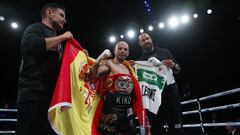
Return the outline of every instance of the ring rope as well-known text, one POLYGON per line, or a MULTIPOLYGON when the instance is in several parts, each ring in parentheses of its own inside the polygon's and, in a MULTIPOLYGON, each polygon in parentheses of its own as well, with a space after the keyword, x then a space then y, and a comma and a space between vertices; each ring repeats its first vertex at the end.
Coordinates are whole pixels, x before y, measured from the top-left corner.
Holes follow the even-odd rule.
POLYGON ((0 131, 0 134, 10 134, 15 133, 15 131, 0 131))
MULTIPOLYGON (((216 107, 201 109, 200 111, 203 112, 208 112, 222 110, 235 108, 240 107, 240 103, 237 103, 233 104, 225 105, 216 107)), ((198 113, 199 111, 200 110, 194 110, 190 111, 182 112, 183 115, 194 114, 198 113)))
POLYGON ((4 121, 7 122, 16 122, 18 120, 16 119, 0 119, 0 122, 4 121))
MULTIPOLYGON (((199 102, 200 101, 202 101, 214 98, 227 95, 235 93, 240 92, 240 88, 235 88, 237 89, 234 89, 222 92, 207 96, 199 98, 199 102)), ((181 105, 183 105, 196 102, 198 101, 198 99, 194 99, 190 100, 181 102, 181 105)))
MULTIPOLYGON (((206 127, 212 127, 227 126, 240 126, 240 122, 227 122, 223 123, 203 123, 203 126, 206 127)), ((201 127, 202 124, 185 124, 181 127, 186 128, 197 127, 201 127)))
POLYGON ((17 112, 17 109, 0 109, 0 111, 7 112, 17 112))

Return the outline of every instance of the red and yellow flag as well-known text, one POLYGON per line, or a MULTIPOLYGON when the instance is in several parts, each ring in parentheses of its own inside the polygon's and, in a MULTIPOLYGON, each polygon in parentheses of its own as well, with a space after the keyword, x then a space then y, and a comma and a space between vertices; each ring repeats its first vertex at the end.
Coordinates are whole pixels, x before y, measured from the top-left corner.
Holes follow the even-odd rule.
POLYGON ((48 113, 48 117, 51 125, 55 132, 61 135, 91 135, 92 129, 92 123, 93 119, 100 97, 96 93, 96 89, 88 82, 85 81, 80 77, 85 75, 89 71, 89 66, 93 64, 94 60, 87 57, 79 43, 74 39, 67 42, 65 48, 61 69, 52 99, 48 113))

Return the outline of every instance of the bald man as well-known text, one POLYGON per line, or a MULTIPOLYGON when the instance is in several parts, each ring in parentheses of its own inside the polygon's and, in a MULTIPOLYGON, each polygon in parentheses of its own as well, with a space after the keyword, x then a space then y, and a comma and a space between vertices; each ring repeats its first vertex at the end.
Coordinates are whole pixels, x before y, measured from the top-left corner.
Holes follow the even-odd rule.
POLYGON ((178 88, 173 75, 178 73, 180 71, 180 67, 169 50, 165 48, 161 48, 153 44, 153 43, 152 39, 148 33, 141 33, 139 36, 139 44, 143 51, 139 59, 140 60, 149 60, 149 58, 155 57, 155 58, 163 63, 168 69, 172 71, 171 75, 171 79, 164 88, 162 94, 162 102, 157 114, 153 114, 152 112, 148 111, 148 116, 150 121, 152 134, 155 135, 163 134, 167 131, 169 135, 181 135, 183 134, 182 125, 182 110, 181 108, 179 95, 178 88), (167 124, 169 128, 167 129, 162 128, 167 126, 165 125, 167 124))
POLYGON ((130 65, 126 60, 129 55, 129 48, 128 44, 124 41, 120 41, 116 43, 114 50, 115 58, 107 59, 111 56, 109 51, 104 51, 98 58, 95 64, 90 72, 90 80, 94 80, 99 79, 98 87, 97 91, 102 93, 103 104, 102 108, 98 127, 98 131, 102 134, 106 135, 119 134, 130 135, 139 133, 136 128, 135 113, 137 116, 141 116, 136 110, 140 109, 135 109, 134 105, 135 103, 141 103, 136 106, 142 109, 142 104, 139 86, 136 79, 133 75, 133 71, 130 65))
POLYGON ((129 75, 130 73, 127 67, 123 65, 124 60, 129 56, 129 48, 128 44, 124 41, 119 41, 116 45, 114 49, 114 51, 115 57, 112 59, 104 60, 106 59, 110 57, 111 57, 110 52, 103 54, 98 58, 94 67, 97 68, 98 68, 98 70, 94 70, 95 73, 93 75, 95 76, 92 76, 94 79, 100 76, 105 75, 110 75, 122 73, 127 74, 129 75), (99 65, 101 66, 97 67, 95 67, 99 65))

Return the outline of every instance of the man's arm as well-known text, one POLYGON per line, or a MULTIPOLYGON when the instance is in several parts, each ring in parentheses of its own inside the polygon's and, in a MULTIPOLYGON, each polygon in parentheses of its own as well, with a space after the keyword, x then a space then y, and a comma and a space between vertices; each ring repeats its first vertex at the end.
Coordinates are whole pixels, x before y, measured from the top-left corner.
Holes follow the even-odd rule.
POLYGON ((90 70, 89 75, 89 80, 92 81, 93 81, 99 77, 109 73, 110 71, 110 69, 108 65, 107 64, 107 60, 104 60, 106 61, 102 61, 99 65, 99 63, 95 63, 90 70))
POLYGON ((180 71, 180 67, 179 64, 174 61, 174 59, 165 59, 167 60, 163 60, 163 62, 167 67, 172 69, 174 73, 175 74, 176 74, 180 71))
POLYGON ((107 49, 103 51, 97 59, 95 64, 94 64, 90 70, 89 76, 89 80, 92 81, 93 81, 99 77, 100 76, 110 72, 110 69, 108 65, 109 61, 108 60, 104 60, 110 58, 111 56, 111 52, 107 49))
POLYGON ((65 40, 70 39, 72 38, 72 34, 69 32, 67 32, 59 36, 51 37, 47 38, 43 37, 46 36, 42 33, 44 33, 44 29, 41 27, 37 25, 31 25, 25 30, 21 43, 21 49, 29 55, 36 57, 41 57, 48 52, 46 51, 57 47, 58 44, 65 40))
POLYGON ((163 63, 168 67, 172 69, 174 74, 176 74, 180 72, 180 66, 174 58, 172 54, 169 50, 166 49, 166 51, 168 55, 169 59, 163 60, 163 63))
POLYGON ((56 49, 57 45, 62 42, 66 40, 69 40, 73 38, 73 36, 71 32, 68 31, 58 36, 53 37, 45 38, 46 45, 46 49, 49 50, 56 49))

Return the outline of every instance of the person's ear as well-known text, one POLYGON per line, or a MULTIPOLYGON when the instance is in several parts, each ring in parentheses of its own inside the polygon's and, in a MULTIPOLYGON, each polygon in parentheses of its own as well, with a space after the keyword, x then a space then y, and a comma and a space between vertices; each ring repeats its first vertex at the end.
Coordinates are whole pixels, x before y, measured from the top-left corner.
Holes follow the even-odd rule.
POLYGON ((49 9, 47 9, 46 14, 50 16, 52 15, 52 11, 49 7, 49 9))

